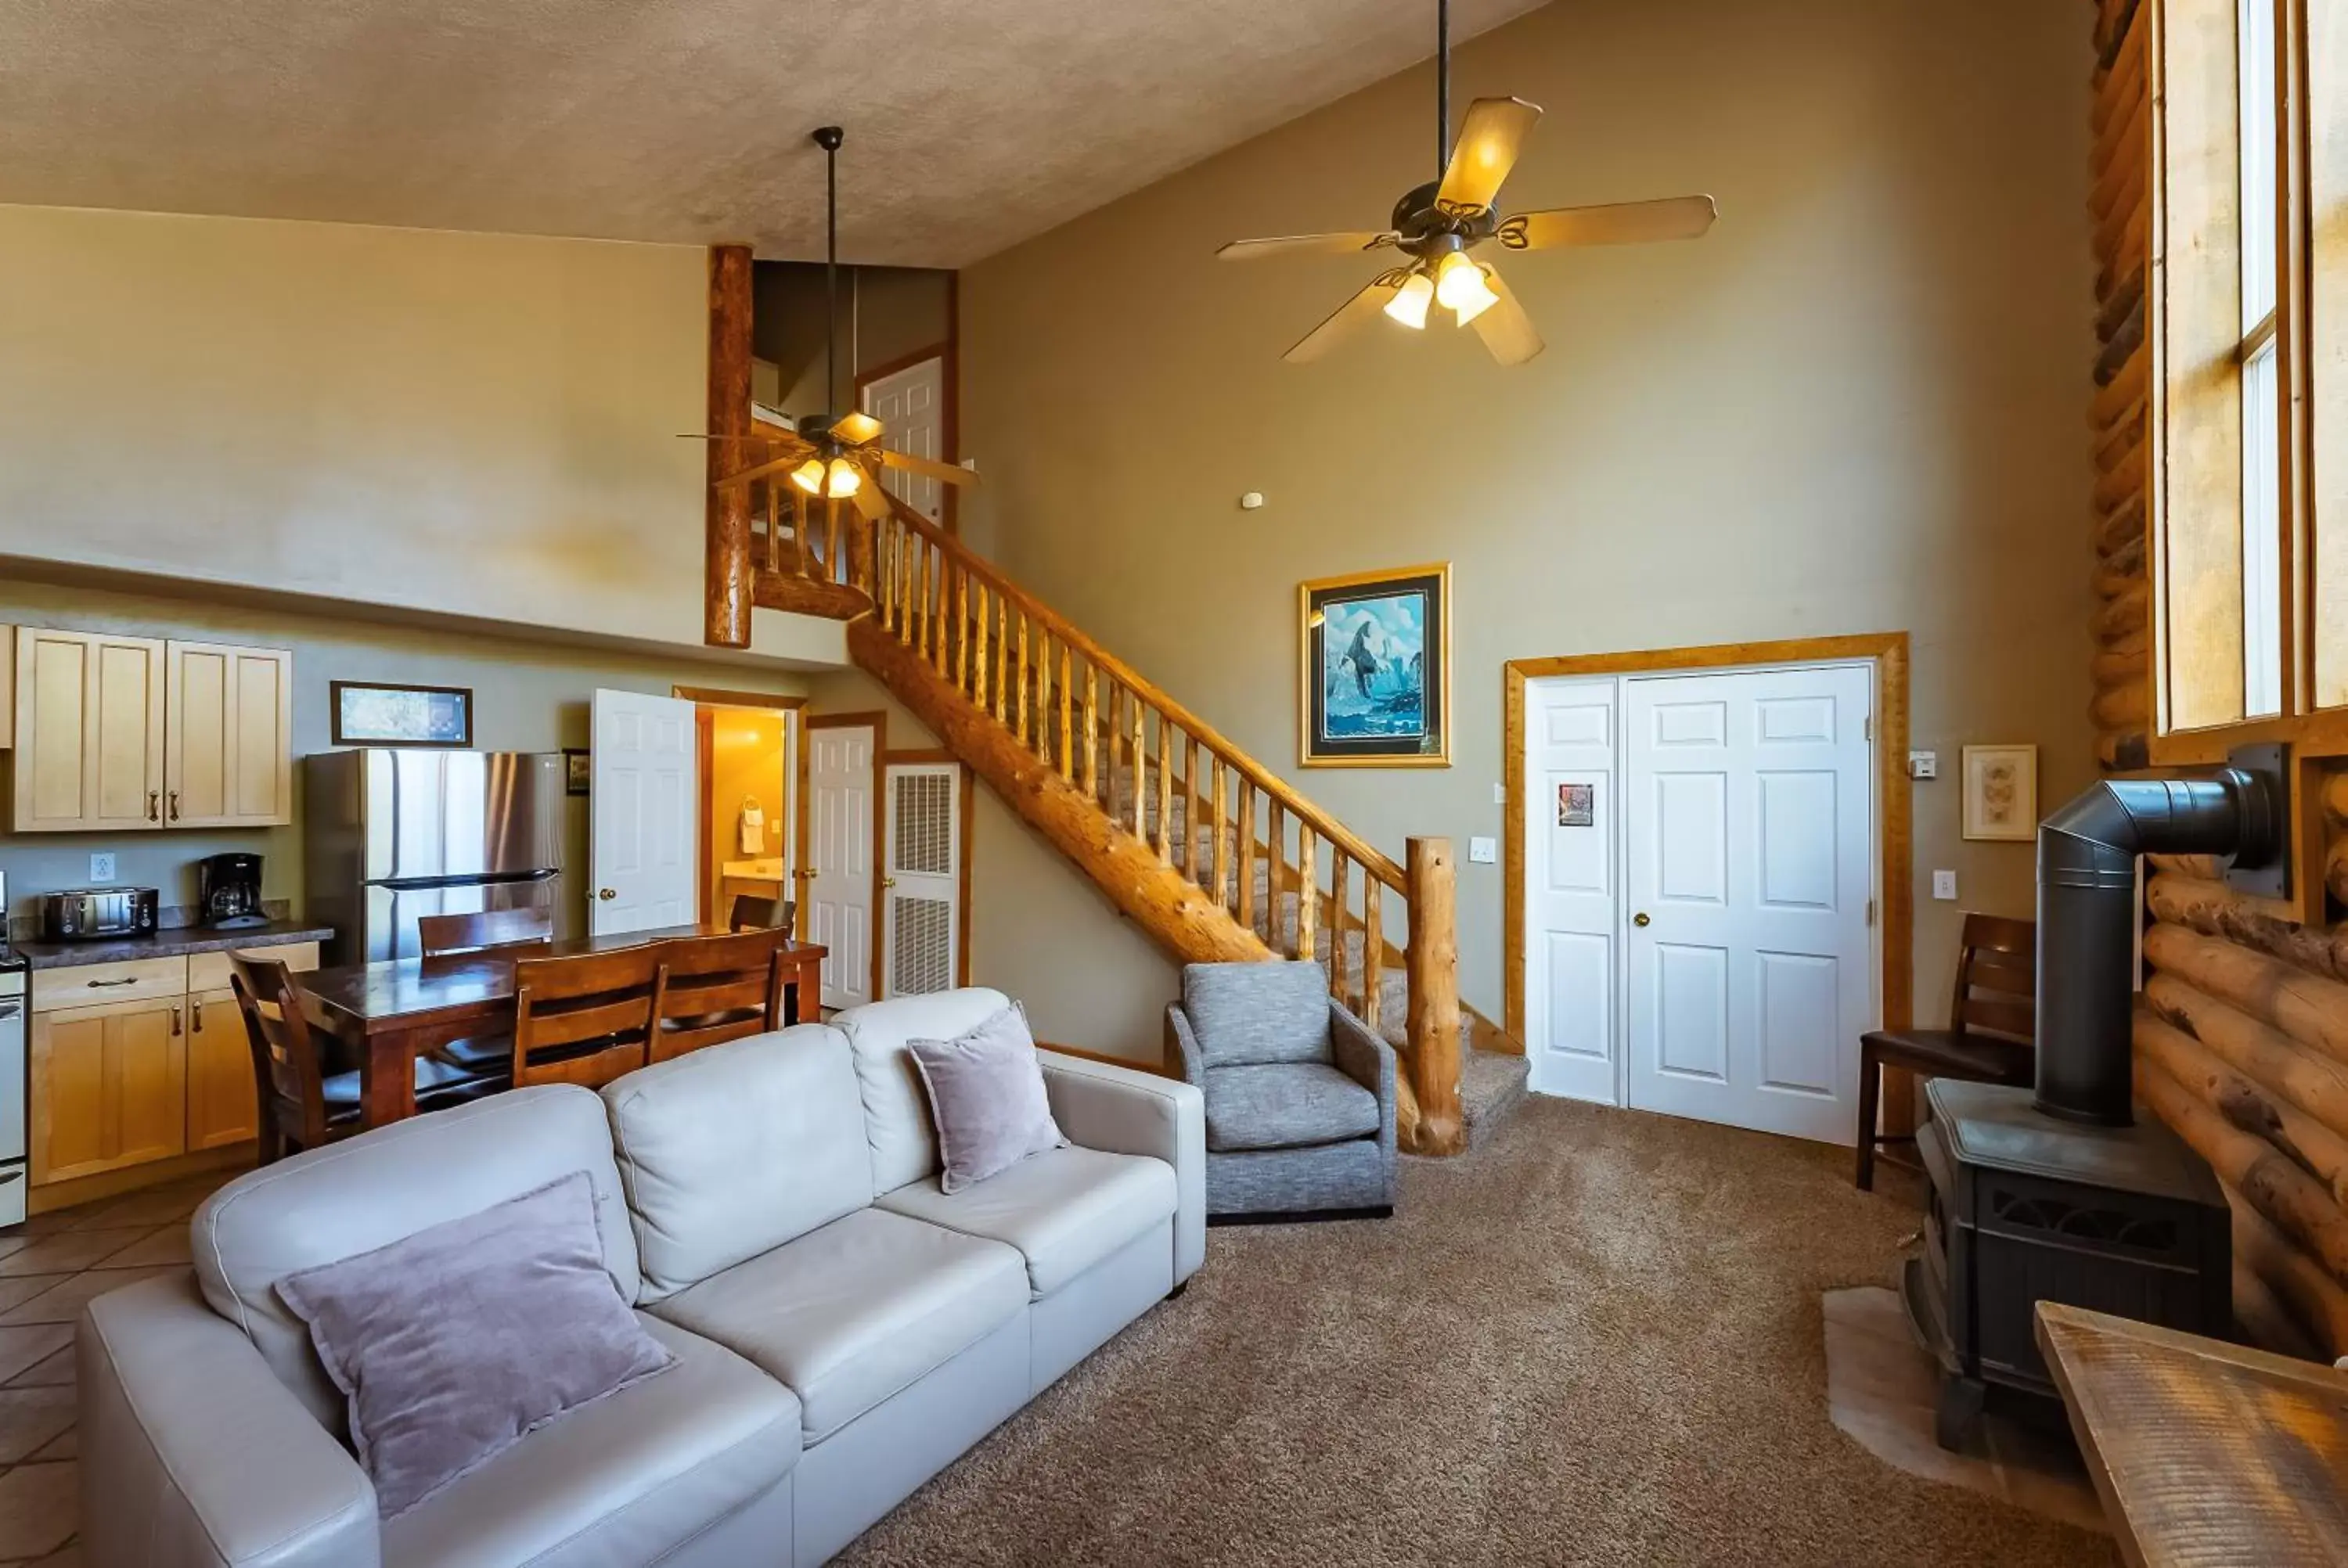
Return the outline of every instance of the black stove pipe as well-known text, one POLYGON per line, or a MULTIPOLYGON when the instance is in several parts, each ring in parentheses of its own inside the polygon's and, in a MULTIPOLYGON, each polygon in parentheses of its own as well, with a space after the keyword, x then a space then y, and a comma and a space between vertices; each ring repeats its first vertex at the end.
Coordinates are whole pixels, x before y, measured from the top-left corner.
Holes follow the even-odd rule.
POLYGON ((2041 824, 2037 836, 2036 1110, 2066 1120, 2116 1126, 2131 1123, 2134 938, 2138 927, 2135 876, 2137 856, 2149 853, 2219 855, 2258 865, 2278 854, 2282 839, 2281 804, 2261 775, 2231 765, 2204 778, 2105 780, 2081 794, 2041 824))

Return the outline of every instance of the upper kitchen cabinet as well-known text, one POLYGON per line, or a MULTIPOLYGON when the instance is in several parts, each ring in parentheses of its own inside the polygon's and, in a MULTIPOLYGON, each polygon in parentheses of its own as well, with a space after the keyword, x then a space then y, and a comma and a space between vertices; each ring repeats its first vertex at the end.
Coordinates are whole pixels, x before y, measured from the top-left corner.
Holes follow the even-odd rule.
POLYGON ((26 627, 15 634, 12 791, 14 829, 18 832, 130 831, 173 827, 264 826, 291 822, 291 653, 284 651, 26 627))
POLYGON ((160 827, 163 815, 166 644, 159 640, 26 627, 16 630, 13 785, 14 825, 16 831, 118 831, 160 827))
POLYGON ((165 825, 173 827, 240 827, 283 825, 292 822, 291 653, 283 651, 173 641, 166 643, 165 825))

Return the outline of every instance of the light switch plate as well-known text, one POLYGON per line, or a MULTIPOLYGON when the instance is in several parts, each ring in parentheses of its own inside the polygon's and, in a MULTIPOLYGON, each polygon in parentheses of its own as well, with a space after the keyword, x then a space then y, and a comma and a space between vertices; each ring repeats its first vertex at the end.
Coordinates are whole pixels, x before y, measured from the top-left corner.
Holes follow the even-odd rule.
POLYGON ((1932 897, 1939 900, 1954 900, 1958 897, 1957 875, 1953 869, 1937 869, 1933 871, 1932 885, 1932 897))
POLYGON ((1492 790, 1494 804, 1505 804, 1507 801, 1507 790, 1504 783, 1495 782, 1492 790))
POLYGON ((94 883, 108 883, 113 881, 117 875, 117 858, 113 853, 94 853, 89 857, 89 880, 94 883))
POLYGON ((1495 863, 1497 859, 1497 840, 1488 836, 1474 836, 1469 839, 1468 856, 1471 863, 1488 864, 1495 863))
POLYGON ((1936 779, 1938 775, 1937 753, 1930 750, 1917 750, 1909 753, 1909 774, 1912 780, 1928 780, 1936 779))

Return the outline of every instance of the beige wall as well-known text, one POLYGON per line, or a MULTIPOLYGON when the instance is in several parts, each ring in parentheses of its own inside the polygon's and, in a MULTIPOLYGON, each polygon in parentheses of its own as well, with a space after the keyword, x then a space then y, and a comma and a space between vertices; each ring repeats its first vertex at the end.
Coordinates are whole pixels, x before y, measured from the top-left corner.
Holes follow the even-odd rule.
MULTIPOLYGON (((850 266, 840 269, 840 396, 849 395, 855 376, 947 340, 953 329, 952 299, 955 273, 933 269, 850 266)), ((780 407, 794 415, 828 411, 826 384, 826 296, 823 267, 818 262, 759 262, 756 270, 755 334, 758 354, 778 365, 780 407)))
MULTIPOLYGON (((294 740, 297 755, 330 748, 329 683, 354 679, 470 687, 475 692, 475 743, 482 749, 542 751, 589 744, 589 703, 597 687, 667 694, 675 683, 796 692, 800 678, 678 658, 655 658, 272 611, 232 610, 192 601, 27 582, 20 579, 0 580, 0 627, 27 624, 284 647, 294 651, 294 740)), ((266 896, 300 902, 303 882, 298 769, 295 826, 261 831, 165 831, 106 835, 0 834, 0 869, 6 872, 11 903, 19 915, 36 890, 87 885, 92 851, 115 852, 118 883, 158 886, 167 905, 193 903, 197 859, 231 848, 263 854, 266 896)), ((588 799, 571 798, 566 852, 583 889, 587 854, 588 799)), ((9 753, 0 751, 0 773, 9 764, 9 753)))
MULTIPOLYGON (((2088 780, 2085 557, 2090 281, 2085 212, 2087 38, 2071 7, 2033 0, 1935 5, 1866 0, 1563 0, 1465 46, 1454 97, 1514 92, 1549 108, 1505 197, 1519 209, 1712 190, 1723 218, 1702 243, 1505 258, 1501 264, 1551 346, 1526 368, 1497 369, 1468 333, 1438 323, 1419 338, 1383 323, 1319 365, 1285 367, 1278 354, 1372 275, 1376 263, 1339 258, 1222 266, 1210 253, 1229 237, 1378 226, 1401 190, 1430 172, 1431 73, 1415 69, 966 271, 963 289, 964 446, 987 479, 970 504, 971 534, 1029 586, 1392 855, 1414 834, 1499 834, 1501 662, 1510 658, 1891 629, 1912 634, 1914 744, 1941 752, 1941 781, 1914 787, 1920 1011, 1941 1012, 1960 907, 1930 899, 1931 869, 1955 868, 1966 907, 2024 913, 2031 904, 2031 847, 1961 841, 1956 753, 1964 742, 2036 742, 2049 808, 2088 780), (1304 578, 1434 559, 1456 562, 1454 762, 1444 772, 1298 770, 1295 584, 1304 578)), ((1030 913, 979 968, 1007 989, 1079 989, 1105 1039, 1148 1041, 1171 972, 1119 927, 1090 922, 1044 856, 978 861, 982 902, 1030 913)), ((1462 987, 1497 1018, 1502 995, 1499 868, 1461 865, 1462 987)))
MULTIPOLYGON (((654 645, 701 644, 703 447, 679 436, 704 426, 706 255, 699 249, 252 220, 0 206, 0 554, 437 612, 654 645)), ((757 619, 759 652, 839 664, 839 626, 764 612, 757 619)))

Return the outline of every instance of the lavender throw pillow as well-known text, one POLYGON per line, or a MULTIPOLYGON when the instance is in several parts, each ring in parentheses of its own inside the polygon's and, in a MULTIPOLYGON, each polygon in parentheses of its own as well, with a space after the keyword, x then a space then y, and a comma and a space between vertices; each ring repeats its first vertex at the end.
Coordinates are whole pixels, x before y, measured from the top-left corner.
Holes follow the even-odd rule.
POLYGON ((1003 1171, 1030 1155, 1066 1144, 1050 1110, 1037 1051, 1022 1009, 1015 1002, 952 1041, 911 1040, 908 1047, 924 1083, 939 1140, 943 1193, 953 1194, 1003 1171))
POLYGON ((276 1290, 305 1324, 328 1374, 347 1399, 349 1428, 357 1457, 374 1481, 381 1518, 399 1514, 560 1415, 674 1366, 675 1357, 643 1329, 604 1269, 589 1177, 582 1171, 473 1215, 435 1225, 384 1247, 283 1277, 276 1290))

